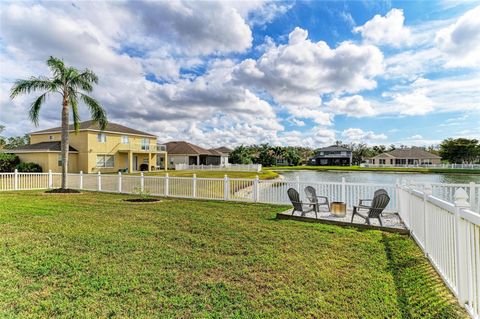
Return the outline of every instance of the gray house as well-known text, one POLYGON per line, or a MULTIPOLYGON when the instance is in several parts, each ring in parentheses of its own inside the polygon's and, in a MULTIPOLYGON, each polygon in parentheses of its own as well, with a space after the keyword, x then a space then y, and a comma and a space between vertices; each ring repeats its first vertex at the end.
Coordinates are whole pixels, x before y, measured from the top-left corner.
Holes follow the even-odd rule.
POLYGON ((309 160, 309 165, 316 166, 350 166, 352 162, 352 152, 350 149, 340 146, 333 145, 318 149, 314 157, 309 160))

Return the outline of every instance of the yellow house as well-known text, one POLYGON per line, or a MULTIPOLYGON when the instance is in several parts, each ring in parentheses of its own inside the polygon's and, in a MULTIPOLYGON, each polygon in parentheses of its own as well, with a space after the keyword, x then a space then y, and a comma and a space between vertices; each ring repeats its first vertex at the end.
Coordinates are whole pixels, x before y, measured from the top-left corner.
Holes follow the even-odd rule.
MULTIPOLYGON (((77 172, 92 173, 102 172, 109 173, 121 170, 138 171, 142 169, 149 171, 167 167, 163 164, 167 162, 167 154, 165 146, 157 144, 157 136, 114 123, 109 123, 104 130, 100 130, 98 124, 92 121, 80 122, 80 130, 76 133, 71 124, 69 128, 70 146, 68 171, 73 173, 77 172)), ((21 162, 33 162, 39 164, 44 171, 61 172, 61 155, 60 151, 61 127, 29 133, 31 144, 8 151, 19 156, 21 162)))

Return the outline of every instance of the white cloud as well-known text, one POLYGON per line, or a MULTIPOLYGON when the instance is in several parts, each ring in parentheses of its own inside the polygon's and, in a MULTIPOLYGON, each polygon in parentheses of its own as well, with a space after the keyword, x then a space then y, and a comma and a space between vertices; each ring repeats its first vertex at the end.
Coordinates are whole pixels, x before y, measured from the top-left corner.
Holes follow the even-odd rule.
POLYGON ((423 136, 419 134, 415 134, 417 135, 414 135, 408 138, 414 140, 418 140, 423 139, 423 136))
POLYGON ((372 131, 365 131, 359 128, 350 128, 345 130, 341 133, 341 134, 344 139, 345 137, 348 142, 369 142, 373 141, 386 140, 387 136, 383 133, 377 134, 372 131))
POLYGON ((332 49, 324 41, 314 42, 310 41, 306 30, 297 27, 289 35, 289 40, 287 44, 276 46, 272 44, 258 60, 248 59, 243 61, 236 67, 233 75, 235 82, 241 85, 251 86, 268 93, 278 103, 287 108, 290 113, 297 117, 307 117, 315 119, 319 124, 326 124, 327 118, 325 111, 321 109, 322 103, 321 95, 328 93, 353 93, 363 90, 374 89, 376 85, 375 77, 383 72, 383 56, 379 49, 371 45, 357 45, 350 42, 344 42, 332 49))
POLYGON ((447 67, 457 67, 480 66, 480 6, 477 7, 467 12, 463 15, 454 23, 446 28, 442 29, 438 31, 435 40, 437 47, 445 53, 449 57, 449 61, 446 64, 447 67))
POLYGON ((411 33, 410 29, 404 26, 404 19, 403 10, 395 8, 391 10, 383 17, 377 14, 371 20, 367 21, 364 25, 354 28, 352 32, 360 33, 364 39, 368 42, 381 45, 390 45, 396 47, 400 47, 403 45, 407 45, 410 43, 411 33))
POLYGON ((345 114, 349 116, 356 117, 372 116, 376 113, 370 102, 366 100, 360 95, 355 95, 351 96, 347 96, 342 98, 334 98, 329 102, 327 104, 330 110, 336 114, 345 114))

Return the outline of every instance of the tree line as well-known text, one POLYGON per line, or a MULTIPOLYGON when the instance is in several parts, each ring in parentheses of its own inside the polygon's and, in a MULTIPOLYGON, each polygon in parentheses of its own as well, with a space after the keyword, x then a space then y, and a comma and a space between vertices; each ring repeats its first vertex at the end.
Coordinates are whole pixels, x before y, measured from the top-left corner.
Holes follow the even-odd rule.
MULTIPOLYGON (((265 143, 265 144, 245 146, 243 145, 236 147, 230 154, 229 161, 234 164, 260 164, 267 167, 279 165, 295 166, 308 164, 309 160, 320 150, 306 147, 290 146, 276 146, 265 143)), ((459 138, 455 139, 449 138, 444 140, 438 145, 424 146, 420 148, 426 151, 439 156, 447 163, 480 163, 480 145, 479 141, 475 139, 459 138)), ((340 141, 336 141, 335 145, 344 147, 352 150, 352 165, 359 165, 367 159, 382 153, 392 151, 396 149, 406 149, 410 147, 403 145, 376 145, 370 146, 364 143, 351 143, 347 144, 340 141)))

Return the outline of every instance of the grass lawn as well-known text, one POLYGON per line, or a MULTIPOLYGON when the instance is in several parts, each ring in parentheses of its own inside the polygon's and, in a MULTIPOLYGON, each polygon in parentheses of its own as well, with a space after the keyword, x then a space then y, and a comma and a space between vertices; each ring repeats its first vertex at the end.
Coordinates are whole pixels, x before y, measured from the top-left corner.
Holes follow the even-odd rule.
POLYGON ((274 170, 309 170, 326 171, 330 170, 349 171, 373 171, 396 172, 405 172, 428 173, 443 173, 466 174, 480 174, 480 169, 458 169, 436 168, 430 168, 414 167, 410 168, 396 167, 371 167, 349 166, 274 166, 267 169, 274 170))
MULTIPOLYGON (((200 170, 168 170, 168 175, 174 177, 192 177, 194 173, 199 178, 222 178, 226 175, 231 178, 239 178, 254 179, 258 175, 260 179, 273 179, 279 177, 278 173, 271 170, 263 170, 260 172, 244 172, 232 171, 200 170)), ((167 172, 165 171, 157 171, 153 172, 144 172, 144 176, 164 176, 167 172)), ((135 173, 136 176, 140 173, 135 173)))
POLYGON ((376 231, 362 231, 334 226, 275 220, 274 215, 286 207, 252 204, 166 199, 154 204, 123 203, 124 195, 86 193, 78 195, 46 195, 41 192, 0 193, 0 318, 81 318, 114 317, 151 318, 418 318, 462 318, 466 316, 410 237, 376 231))

